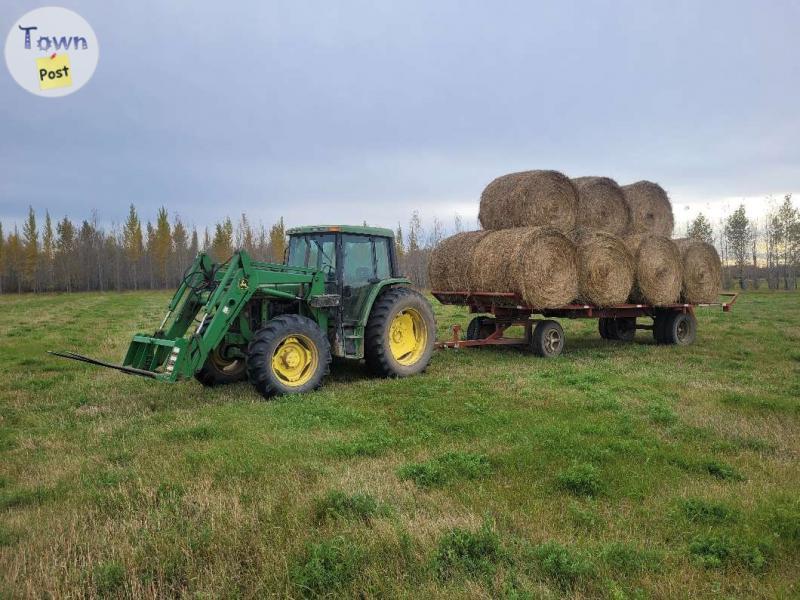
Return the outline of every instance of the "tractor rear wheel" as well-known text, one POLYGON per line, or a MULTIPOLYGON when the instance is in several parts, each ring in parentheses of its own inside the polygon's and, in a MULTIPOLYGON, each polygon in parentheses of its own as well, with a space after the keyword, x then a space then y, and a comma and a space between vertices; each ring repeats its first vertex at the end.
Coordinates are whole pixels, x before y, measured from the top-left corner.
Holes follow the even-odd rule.
POLYGON ((374 303, 365 330, 365 361, 370 371, 382 377, 402 377, 421 373, 426 369, 432 354, 436 332, 435 318, 429 302, 421 294, 407 287, 393 287, 381 294, 374 303))
POLYGON ((195 373, 195 378, 202 384, 209 387, 217 385, 232 383, 246 379, 247 373, 246 361, 242 358, 227 358, 223 355, 223 351, 218 347, 213 350, 209 355, 201 369, 195 373))
POLYGON ((317 324, 309 318, 293 314, 284 314, 269 320, 266 325, 255 333, 248 347, 247 370, 249 379, 259 393, 266 398, 279 395, 312 391, 321 385, 323 379, 329 370, 331 355, 329 341, 317 324))

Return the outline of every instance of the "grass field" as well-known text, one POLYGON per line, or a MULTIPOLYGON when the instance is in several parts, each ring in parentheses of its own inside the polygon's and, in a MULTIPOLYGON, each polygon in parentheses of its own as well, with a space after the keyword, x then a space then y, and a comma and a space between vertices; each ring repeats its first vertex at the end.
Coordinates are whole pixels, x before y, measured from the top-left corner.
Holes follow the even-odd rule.
MULTIPOLYGON (((124 596, 261 597, 265 596, 587 598, 800 597, 800 294, 755 292, 741 296, 732 313, 701 309, 697 344, 689 348, 657 347, 643 330, 633 344, 600 341, 595 321, 563 322, 569 339, 564 356, 549 362, 510 348, 437 352, 426 375, 402 381, 367 378, 359 365, 337 365, 322 391, 263 402, 246 383, 206 390, 194 381, 168 385, 50 357, 45 349, 68 349, 119 362, 133 332, 157 326, 167 293, 0 296, 0 596, 124 596)), ((436 305, 441 337, 452 323, 468 321, 465 311, 436 305)))

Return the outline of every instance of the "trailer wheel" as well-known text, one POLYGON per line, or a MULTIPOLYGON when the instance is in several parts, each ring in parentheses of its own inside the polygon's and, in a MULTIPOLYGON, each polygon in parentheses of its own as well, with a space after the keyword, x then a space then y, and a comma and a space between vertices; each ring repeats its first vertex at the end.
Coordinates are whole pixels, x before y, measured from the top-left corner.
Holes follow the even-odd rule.
POLYGON ((466 336, 466 340, 478 340, 485 339, 495 331, 495 319, 491 317, 477 316, 472 319, 468 325, 466 336))
POLYGON ((598 327, 601 338, 607 340, 612 338, 609 332, 609 323, 612 319, 601 317, 598 321, 598 327))
POLYGON ((249 379, 259 393, 266 398, 279 395, 312 391, 321 385, 323 379, 329 370, 331 355, 329 341, 316 323, 309 318, 294 314, 284 314, 269 320, 266 325, 255 333, 248 347, 247 370, 249 379))
POLYGON ((212 386, 237 382, 245 379, 247 375, 247 370, 246 361, 241 358, 226 358, 218 346, 209 355, 201 369, 195 373, 195 379, 205 386, 212 386))
POLYGON ((565 336, 562 328, 558 322, 553 320, 544 320, 538 322, 534 329, 531 342, 531 348, 534 353, 545 358, 551 358, 560 355, 563 350, 565 343, 565 336))
POLYGON ((426 369, 432 355, 436 332, 435 318, 429 302, 421 294, 407 287, 393 287, 381 294, 375 301, 372 307, 365 331, 365 361, 369 370, 377 375, 385 377, 402 377, 421 373, 426 369))
POLYGON ((616 340, 627 342, 633 341, 636 333, 636 318, 632 317, 622 317, 613 319, 609 324, 609 331, 616 340))
POLYGON ((636 319, 632 317, 622 317, 618 318, 599 318, 599 328, 600 334, 603 339, 629 342, 634 339, 636 331, 636 319))
POLYGON ((661 312, 657 312, 653 318, 653 325, 652 331, 654 340, 658 344, 665 344, 663 331, 665 322, 669 319, 669 314, 661 312))
POLYGON ((691 345, 696 339, 697 322, 694 316, 688 313, 674 312, 666 317, 662 325, 661 331, 662 343, 668 344, 685 345, 691 345))

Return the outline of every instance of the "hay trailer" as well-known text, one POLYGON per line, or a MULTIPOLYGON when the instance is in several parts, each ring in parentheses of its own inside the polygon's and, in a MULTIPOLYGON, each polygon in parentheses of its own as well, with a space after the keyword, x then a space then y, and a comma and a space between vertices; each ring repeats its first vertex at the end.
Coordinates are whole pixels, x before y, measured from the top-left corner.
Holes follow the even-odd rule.
POLYGON ((443 304, 465 306, 478 315, 471 320, 466 331, 466 339, 461 339, 461 325, 453 325, 451 339, 437 343, 437 348, 460 348, 499 345, 529 347, 535 354, 545 357, 554 357, 560 355, 565 345, 565 335, 561 326, 555 319, 598 319, 598 327, 601 338, 622 341, 633 341, 637 329, 651 330, 657 343, 664 344, 689 345, 695 341, 697 324, 695 308, 719 306, 725 312, 729 312, 737 297, 735 293, 720 294, 728 300, 724 302, 701 304, 676 303, 656 307, 644 304, 623 304, 601 308, 585 304, 571 304, 552 309, 542 309, 526 306, 518 295, 513 293, 432 291, 432 295, 443 304), (523 328, 523 337, 506 337, 505 332, 515 325, 523 328), (637 322, 642 318, 653 319, 650 324, 637 322), (534 318, 537 314, 544 318, 534 318))

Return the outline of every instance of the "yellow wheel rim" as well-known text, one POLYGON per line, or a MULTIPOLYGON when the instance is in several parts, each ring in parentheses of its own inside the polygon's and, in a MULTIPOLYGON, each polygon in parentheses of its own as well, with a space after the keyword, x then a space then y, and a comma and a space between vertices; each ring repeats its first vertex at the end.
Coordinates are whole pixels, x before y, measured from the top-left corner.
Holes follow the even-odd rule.
POLYGON ((319 365, 319 352, 312 340, 302 335, 290 335, 280 342, 275 351, 272 358, 272 370, 279 380, 285 385, 291 387, 299 387, 311 380, 319 365))
POLYGON ((215 348, 210 354, 210 359, 219 370, 225 372, 237 371, 241 365, 240 360, 235 358, 231 359, 226 358, 220 353, 219 348, 215 348))
POLYGON ((428 333, 425 321, 417 310, 409 308, 401 311, 395 316, 389 327, 389 343, 391 354, 398 363, 404 366, 410 366, 417 362, 423 354, 427 345, 428 333))

